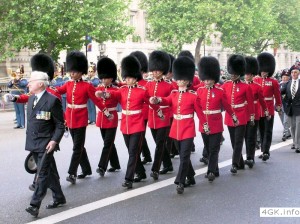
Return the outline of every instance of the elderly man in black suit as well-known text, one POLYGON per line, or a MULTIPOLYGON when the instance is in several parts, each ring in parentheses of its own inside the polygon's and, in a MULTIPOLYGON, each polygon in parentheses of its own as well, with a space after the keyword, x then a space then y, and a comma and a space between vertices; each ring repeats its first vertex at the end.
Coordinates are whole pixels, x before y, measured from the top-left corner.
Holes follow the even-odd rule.
POLYGON ((31 151, 37 162, 38 168, 38 172, 35 185, 35 190, 30 203, 30 207, 26 208, 27 212, 36 217, 38 216, 40 206, 42 201, 46 194, 48 188, 52 189, 53 202, 45 207, 49 209, 55 208, 66 203, 66 200, 61 188, 54 158, 54 151, 59 150, 59 143, 65 131, 62 105, 59 99, 46 91, 47 86, 49 85, 47 73, 35 71, 31 75, 28 86, 30 91, 33 95, 29 99, 27 109, 27 126, 25 150, 31 151))
POLYGON ((286 94, 286 100, 287 102, 286 111, 285 111, 288 117, 288 121, 290 125, 293 142, 292 149, 296 149, 295 150, 296 153, 300 153, 300 81, 298 78, 300 72, 298 67, 293 66, 290 70, 291 70, 291 78, 292 78, 281 91, 282 94, 286 94))

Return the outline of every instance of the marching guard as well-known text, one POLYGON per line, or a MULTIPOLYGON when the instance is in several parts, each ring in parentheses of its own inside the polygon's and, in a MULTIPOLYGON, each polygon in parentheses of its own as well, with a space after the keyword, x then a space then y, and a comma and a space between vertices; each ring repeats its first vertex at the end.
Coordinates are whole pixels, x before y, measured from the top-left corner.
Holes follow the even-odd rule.
MULTIPOLYGON (((110 161, 111 168, 108 169, 108 172, 113 172, 120 169, 120 165, 118 156, 116 148, 114 143, 117 130, 118 122, 117 106, 118 102, 116 99, 112 98, 105 99, 104 97, 103 103, 107 108, 107 110, 111 113, 113 117, 112 119, 108 119, 102 111, 98 112, 96 123, 96 126, 100 128, 101 135, 104 143, 99 163, 96 172, 100 174, 100 176, 104 176, 107 169, 108 163, 110 161)), ((101 80, 100 86, 96 88, 97 91, 101 91, 109 93, 115 91, 119 89, 117 86, 113 85, 117 77, 117 69, 115 64, 113 60, 107 57, 104 57, 98 61, 97 66, 97 71, 98 75, 101 80)))
POLYGON ((226 94, 228 102, 231 106, 237 118, 238 122, 233 122, 232 116, 226 110, 225 117, 225 123, 228 127, 229 132, 232 146, 233 150, 232 161, 232 166, 230 170, 232 174, 236 174, 238 169, 244 169, 244 161, 242 155, 242 150, 246 128, 247 123, 250 119, 251 125, 254 125, 254 110, 253 95, 250 86, 243 82, 239 79, 245 74, 246 63, 244 57, 240 55, 234 54, 229 57, 227 64, 228 71, 231 75, 231 80, 224 83, 222 87, 226 94))
POLYGON ((270 156, 270 148, 272 140, 273 129, 274 119, 274 111, 276 110, 280 115, 282 112, 282 104, 280 90, 278 81, 272 77, 275 70, 275 60, 274 56, 266 52, 262 52, 264 53, 259 54, 257 58, 259 66, 259 73, 260 77, 255 77, 254 81, 261 85, 263 89, 263 95, 271 118, 269 120, 262 112, 261 115, 262 115, 259 121, 259 130, 260 134, 261 146, 262 155, 258 156, 264 161, 267 161, 270 156), (274 107, 274 97, 275 99, 275 109, 274 107))

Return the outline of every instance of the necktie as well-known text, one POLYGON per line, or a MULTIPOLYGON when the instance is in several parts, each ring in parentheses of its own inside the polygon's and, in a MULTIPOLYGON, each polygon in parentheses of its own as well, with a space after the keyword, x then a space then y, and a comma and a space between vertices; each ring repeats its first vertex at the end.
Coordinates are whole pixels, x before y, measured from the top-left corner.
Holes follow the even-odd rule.
POLYGON ((293 81, 292 92, 291 91, 292 96, 292 100, 295 96, 296 92, 296 81, 293 81))
POLYGON ((38 101, 38 99, 36 95, 34 98, 33 107, 33 109, 36 105, 38 101))

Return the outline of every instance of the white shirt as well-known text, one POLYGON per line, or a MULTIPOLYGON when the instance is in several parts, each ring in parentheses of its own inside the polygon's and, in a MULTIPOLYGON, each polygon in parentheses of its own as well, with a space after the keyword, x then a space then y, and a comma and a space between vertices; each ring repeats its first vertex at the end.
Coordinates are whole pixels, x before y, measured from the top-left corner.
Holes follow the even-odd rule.
POLYGON ((40 99, 45 92, 46 90, 43 91, 39 93, 34 95, 37 97, 36 104, 37 104, 40 99))

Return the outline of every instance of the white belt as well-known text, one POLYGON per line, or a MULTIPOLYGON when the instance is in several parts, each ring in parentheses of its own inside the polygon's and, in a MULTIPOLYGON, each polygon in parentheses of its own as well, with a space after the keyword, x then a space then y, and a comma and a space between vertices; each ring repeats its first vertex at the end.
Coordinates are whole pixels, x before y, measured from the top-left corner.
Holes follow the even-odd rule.
POLYGON ((173 115, 174 119, 179 120, 191 118, 193 118, 193 114, 182 115, 180 114, 175 114, 173 115))
POLYGON ((264 100, 273 100, 273 97, 265 97, 264 100))
POLYGON ((74 109, 85 108, 87 107, 87 104, 82 104, 78 105, 74 104, 67 104, 67 107, 74 109))
POLYGON ((202 112, 207 115, 213 114, 216 114, 221 113, 221 110, 206 110, 202 112))
POLYGON ((254 104, 257 104, 258 102, 259 101, 254 101, 254 104))
POLYGON ((122 110, 122 113, 125 115, 129 115, 138 114, 142 112, 142 110, 122 110))
MULTIPOLYGON (((168 106, 159 106, 161 109, 168 108, 170 107, 168 106)), ((149 104, 149 108, 154 109, 150 106, 149 104)))
POLYGON ((245 103, 241 103, 243 104, 237 104, 231 105, 233 109, 234 108, 240 108, 245 106, 245 103))
POLYGON ((116 111, 118 109, 115 107, 111 108, 107 108, 108 111, 116 111))

